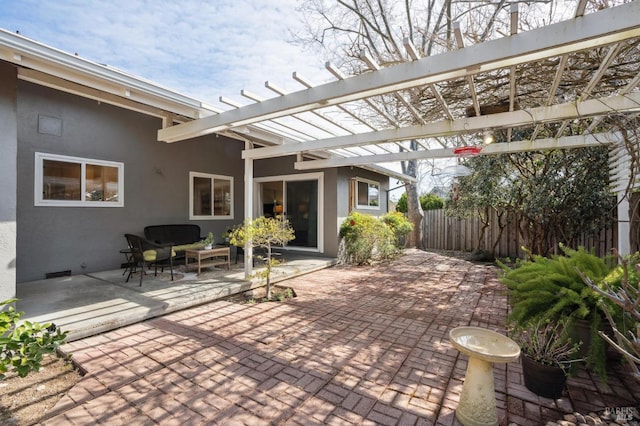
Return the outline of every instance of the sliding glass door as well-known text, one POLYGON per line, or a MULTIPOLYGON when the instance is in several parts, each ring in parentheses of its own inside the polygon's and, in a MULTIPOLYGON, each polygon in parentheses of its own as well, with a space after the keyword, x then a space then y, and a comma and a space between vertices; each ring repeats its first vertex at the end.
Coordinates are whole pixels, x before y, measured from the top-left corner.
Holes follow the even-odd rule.
POLYGON ((306 181, 300 181, 284 182, 286 194, 286 217, 294 229, 296 238, 289 243, 290 246, 305 247, 317 247, 318 233, 318 208, 317 204, 318 186, 317 180, 310 180, 306 181))
POLYGON ((281 177, 276 180, 267 180, 266 178, 256 179, 258 196, 257 215, 263 215, 269 217, 280 217, 288 219, 295 233, 295 239, 289 242, 286 246, 299 248, 320 249, 320 220, 319 213, 321 180, 314 173, 312 176, 300 175, 281 177))

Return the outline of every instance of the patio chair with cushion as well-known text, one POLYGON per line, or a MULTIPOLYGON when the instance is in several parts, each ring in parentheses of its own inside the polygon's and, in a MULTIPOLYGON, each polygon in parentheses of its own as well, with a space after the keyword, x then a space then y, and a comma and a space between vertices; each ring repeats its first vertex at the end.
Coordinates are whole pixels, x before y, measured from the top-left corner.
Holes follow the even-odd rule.
POLYGON ((154 276, 157 276, 157 270, 159 264, 161 267, 161 272, 164 272, 164 266, 168 263, 171 273, 171 279, 173 282, 173 258, 177 255, 170 245, 160 245, 147 240, 140 236, 132 234, 125 234, 131 254, 133 265, 130 269, 126 281, 127 283, 135 270, 140 266, 140 287, 142 284, 143 275, 146 275, 145 266, 149 267, 154 266, 154 276))

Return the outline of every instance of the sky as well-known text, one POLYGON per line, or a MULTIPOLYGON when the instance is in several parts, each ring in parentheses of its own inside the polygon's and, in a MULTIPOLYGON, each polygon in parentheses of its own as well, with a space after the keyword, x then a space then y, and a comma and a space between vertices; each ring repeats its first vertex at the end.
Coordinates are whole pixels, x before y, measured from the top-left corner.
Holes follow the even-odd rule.
POLYGON ((301 28, 295 9, 298 0, 99 0, 0 0, 0 28, 14 32, 44 44, 102 64, 107 64, 186 95, 228 109, 216 101, 221 95, 243 103, 252 103, 239 95, 242 89, 266 97, 274 97, 274 93, 264 88, 264 83, 268 80, 292 92, 304 88, 290 78, 294 70, 317 84, 327 81, 329 74, 323 69, 324 61, 319 57, 291 43, 291 31, 296 32, 301 28))

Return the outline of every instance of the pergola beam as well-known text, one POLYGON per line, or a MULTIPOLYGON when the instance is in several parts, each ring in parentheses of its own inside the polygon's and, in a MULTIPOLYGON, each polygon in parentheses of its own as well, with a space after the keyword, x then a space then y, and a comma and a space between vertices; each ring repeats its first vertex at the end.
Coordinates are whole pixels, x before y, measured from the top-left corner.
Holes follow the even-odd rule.
POLYGON ((372 144, 393 141, 445 136, 478 132, 488 128, 505 128, 530 125, 573 118, 583 118, 613 112, 622 112, 640 109, 640 93, 628 93, 630 94, 592 99, 577 103, 573 102, 529 109, 454 120, 447 120, 421 125, 408 126, 403 128, 383 130, 340 137, 309 141, 300 143, 254 149, 242 153, 243 158, 267 158, 288 155, 300 152, 308 152, 349 147, 366 144, 372 144))
POLYGON ((590 48, 601 46, 640 36, 640 2, 636 1, 563 22, 511 36, 489 41, 460 50, 451 51, 435 56, 404 63, 293 93, 288 96, 273 98, 261 103, 249 105, 242 108, 203 118, 157 131, 159 140, 173 142, 274 118, 352 101, 391 92, 472 75, 590 48))
MULTIPOLYGON (((557 149, 570 149, 609 144, 614 144, 622 141, 622 137, 618 132, 594 135, 580 135, 557 138, 540 139, 532 142, 528 140, 515 142, 491 144, 484 147, 479 155, 485 155, 557 149)), ((320 160, 302 161, 294 162, 295 170, 302 170, 319 169, 332 167, 359 166, 366 164, 428 159, 454 158, 453 148, 438 149, 417 151, 405 151, 396 153, 371 156, 363 156, 355 158, 336 158, 320 160)))

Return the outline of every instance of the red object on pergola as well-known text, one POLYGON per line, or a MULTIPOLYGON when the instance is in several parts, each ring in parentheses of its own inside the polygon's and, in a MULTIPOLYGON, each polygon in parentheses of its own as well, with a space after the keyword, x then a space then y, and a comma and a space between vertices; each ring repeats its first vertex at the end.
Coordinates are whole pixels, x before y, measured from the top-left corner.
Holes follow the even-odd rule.
POLYGON ((455 156, 465 157, 466 156, 473 156, 477 155, 482 151, 482 147, 480 146, 463 146, 465 147, 461 147, 453 148, 453 151, 452 151, 455 156))

